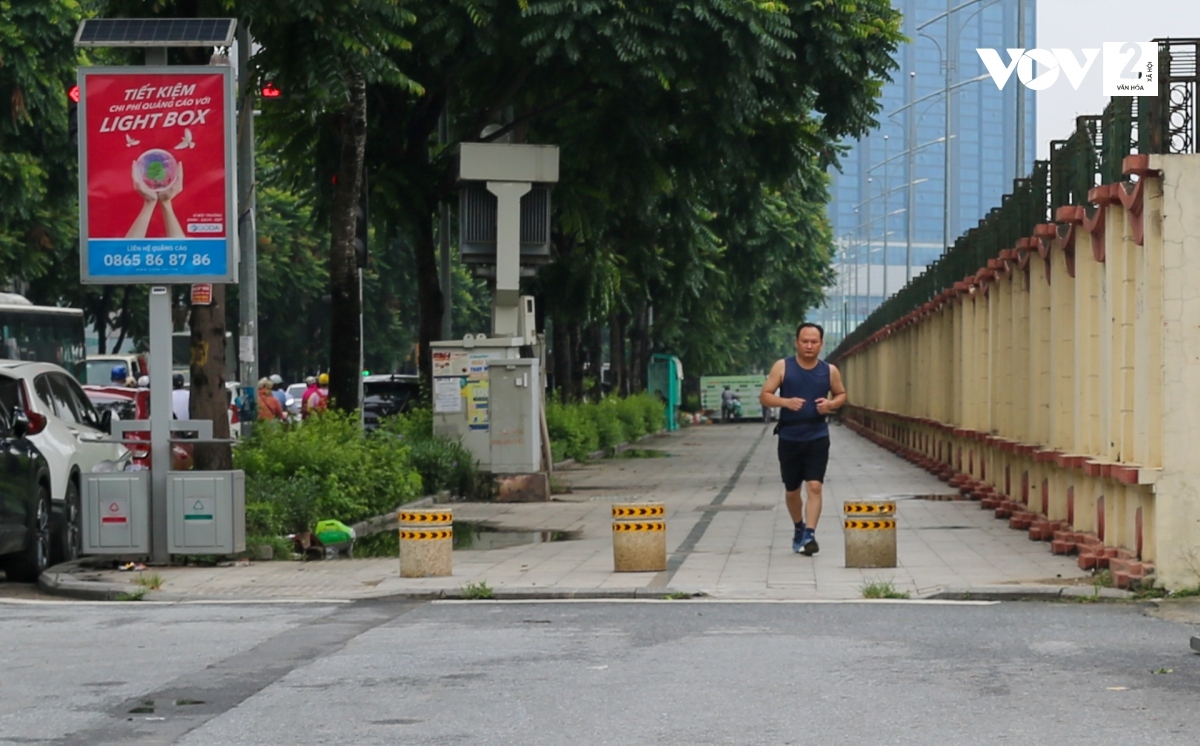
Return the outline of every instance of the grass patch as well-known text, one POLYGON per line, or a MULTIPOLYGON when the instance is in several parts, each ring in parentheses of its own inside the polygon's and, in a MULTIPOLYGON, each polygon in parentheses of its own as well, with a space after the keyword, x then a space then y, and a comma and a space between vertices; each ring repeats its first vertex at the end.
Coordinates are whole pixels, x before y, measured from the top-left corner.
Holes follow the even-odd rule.
POLYGON ((674 592, 663 596, 663 600, 683 600, 692 598, 692 594, 684 592, 674 592))
POLYGON ((142 601, 149 589, 142 587, 127 593, 118 594, 116 598, 117 601, 142 601))
POLYGON ((494 599, 494 590, 487 585, 486 581, 480 581, 476 583, 467 583, 462 588, 462 595, 465 600, 483 600, 494 599))
POLYGON ((399 557, 399 535, 398 530, 387 530, 357 539, 354 544, 354 554, 356 558, 399 557))
POLYGON ((239 554, 238 557, 245 557, 257 561, 262 561, 258 554, 257 548, 263 546, 271 547, 272 560, 282 560, 289 561, 295 559, 296 551, 294 542, 281 536, 269 535, 253 535, 246 538, 247 551, 239 554))
POLYGON ((163 587, 164 579, 157 573, 140 573, 133 579, 135 584, 147 590, 159 590, 163 587))
POLYGON ((1113 576, 1109 569, 1103 569, 1095 574, 1093 580, 1093 585, 1097 587, 1114 587, 1115 584, 1113 576))
POLYGON ((551 474, 549 477, 550 495, 565 494, 573 493, 569 483, 564 479, 551 474))
POLYGON ((861 587, 862 597, 866 599, 908 599, 911 594, 907 591, 898 591, 891 580, 873 580, 867 582, 861 587))
POLYGON ((1200 586, 1189 588, 1184 588, 1174 591, 1168 595, 1172 598, 1184 598, 1200 596, 1200 586))

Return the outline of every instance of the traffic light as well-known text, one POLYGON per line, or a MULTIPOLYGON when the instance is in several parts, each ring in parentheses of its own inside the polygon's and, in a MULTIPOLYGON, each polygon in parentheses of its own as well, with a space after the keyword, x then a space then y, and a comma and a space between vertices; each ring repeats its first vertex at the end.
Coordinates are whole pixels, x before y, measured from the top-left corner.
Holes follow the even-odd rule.
POLYGON ((78 115, 77 111, 80 98, 80 91, 78 85, 73 85, 68 92, 68 131, 69 141, 72 146, 78 146, 78 115))
POLYGON ((368 184, 367 173, 364 166, 359 202, 355 209, 355 237, 354 241, 356 258, 356 266, 360 269, 365 269, 368 258, 368 232, 369 228, 368 193, 368 184))

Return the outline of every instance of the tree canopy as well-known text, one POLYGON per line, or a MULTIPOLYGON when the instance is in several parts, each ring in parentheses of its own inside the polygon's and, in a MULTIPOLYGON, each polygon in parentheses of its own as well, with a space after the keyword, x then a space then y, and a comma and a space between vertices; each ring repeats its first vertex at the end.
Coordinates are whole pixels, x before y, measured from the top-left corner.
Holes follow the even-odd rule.
MULTIPOLYGON (((364 276, 365 346, 369 368, 405 366, 417 341, 427 373, 429 342, 440 337, 443 300, 438 283, 438 209, 444 203, 455 209, 458 143, 498 140, 559 145, 562 175, 553 195, 553 259, 526 288, 536 296, 551 339, 556 384, 571 397, 608 361, 620 389, 640 388, 650 351, 680 354, 689 373, 730 373, 760 368, 788 350, 788 332, 829 286, 832 237, 824 213, 828 166, 836 163, 839 141, 870 128, 900 34, 898 15, 886 0, 808 0, 790 3, 749 0, 672 0, 637 4, 592 0, 364 0, 351 4, 322 0, 155 0, 152 14, 233 15, 245 20, 260 47, 252 59, 257 82, 273 82, 283 94, 260 105, 259 270, 263 361, 296 374, 333 366, 343 380, 355 373, 344 348, 351 298, 354 189, 364 168, 369 178, 371 259, 364 276)), ((39 14, 0 13, 0 54, 38 38, 45 43, 26 67, 0 66, 0 85, 21 90, 27 117, 0 122, 1 158, 21 158, 19 199, 0 207, 0 274, 35 281, 50 274, 32 248, 49 236, 51 256, 73 250, 74 157, 61 157, 65 131, 65 93, 76 59, 69 40, 82 9, 74 2, 54 0, 39 14), (44 119, 50 125, 33 132, 26 122, 44 119)), ((487 290, 455 261, 455 333, 487 331, 487 290)), ((107 297, 60 282, 50 286, 63 302, 94 305, 97 317, 140 299, 109 290, 107 297)), ((132 3, 114 0, 94 7, 102 15, 132 14, 132 3)))

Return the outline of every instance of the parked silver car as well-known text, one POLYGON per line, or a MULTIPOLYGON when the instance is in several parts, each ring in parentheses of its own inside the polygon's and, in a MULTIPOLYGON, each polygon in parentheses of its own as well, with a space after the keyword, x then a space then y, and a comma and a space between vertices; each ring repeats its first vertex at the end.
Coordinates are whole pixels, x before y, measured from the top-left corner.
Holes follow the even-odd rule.
POLYGON ((122 470, 131 455, 123 445, 109 441, 109 415, 101 416, 74 377, 63 368, 49 363, 14 361, 0 361, 0 399, 10 411, 21 410, 30 423, 26 436, 44 456, 49 467, 53 524, 53 559, 60 562, 75 559, 80 553, 82 534, 80 497, 83 473, 122 470))

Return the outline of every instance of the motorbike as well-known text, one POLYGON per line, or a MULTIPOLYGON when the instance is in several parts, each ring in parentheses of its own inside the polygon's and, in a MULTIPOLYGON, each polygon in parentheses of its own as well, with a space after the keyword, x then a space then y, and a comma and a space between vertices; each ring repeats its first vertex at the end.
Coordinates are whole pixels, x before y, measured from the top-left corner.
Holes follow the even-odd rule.
POLYGON ((740 400, 735 396, 729 403, 726 408, 725 420, 737 420, 742 418, 742 406, 740 400))

